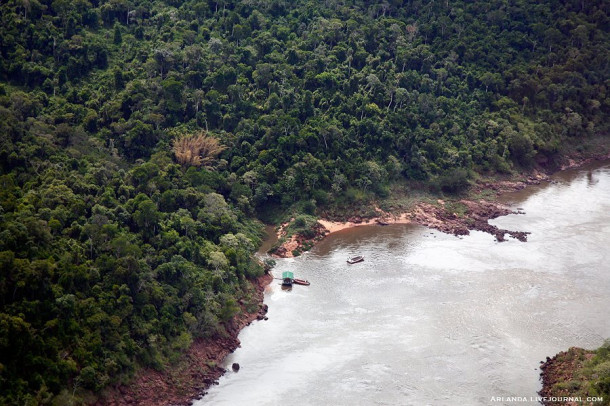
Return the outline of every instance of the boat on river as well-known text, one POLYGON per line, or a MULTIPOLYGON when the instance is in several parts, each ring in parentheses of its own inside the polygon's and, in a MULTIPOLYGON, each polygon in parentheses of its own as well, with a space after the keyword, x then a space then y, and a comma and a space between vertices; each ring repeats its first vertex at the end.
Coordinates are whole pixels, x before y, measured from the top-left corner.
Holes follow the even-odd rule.
POLYGON ((350 264, 353 264, 364 261, 364 256, 356 256, 348 258, 347 262, 350 264))
POLYGON ((288 287, 292 286, 294 278, 294 276, 293 272, 287 271, 286 271, 282 273, 282 285, 284 286, 288 286, 288 287))
POLYGON ((310 284, 310 282, 306 280, 298 279, 294 278, 296 279, 293 279, 293 283, 296 284, 300 285, 309 286, 310 284))

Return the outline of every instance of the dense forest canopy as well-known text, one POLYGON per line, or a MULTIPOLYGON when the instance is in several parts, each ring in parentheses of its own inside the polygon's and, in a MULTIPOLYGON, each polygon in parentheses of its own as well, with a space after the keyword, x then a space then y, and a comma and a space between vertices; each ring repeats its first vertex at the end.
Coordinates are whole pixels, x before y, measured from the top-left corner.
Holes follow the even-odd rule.
POLYGON ((507 173, 540 162, 551 162, 566 140, 608 135, 609 4, 602 0, 380 1, 344 0, 145 1, 131 0, 10 0, 0 3, 0 387, 0 404, 60 402, 129 378, 139 366, 164 367, 197 337, 216 334, 238 309, 237 299, 248 295, 247 279, 261 274, 262 268, 252 257, 260 238, 260 227, 252 219, 266 211, 294 208, 312 214, 317 207, 358 199, 387 197, 391 183, 408 180, 440 185, 445 191, 458 192, 475 173, 507 173))

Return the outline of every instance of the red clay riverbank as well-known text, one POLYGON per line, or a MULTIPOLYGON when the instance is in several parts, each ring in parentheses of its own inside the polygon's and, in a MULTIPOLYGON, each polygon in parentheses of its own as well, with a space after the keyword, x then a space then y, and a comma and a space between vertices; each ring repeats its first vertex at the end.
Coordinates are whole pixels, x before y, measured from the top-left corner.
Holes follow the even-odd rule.
POLYGON ((264 289, 274 278, 267 273, 251 283, 259 303, 258 312, 248 313, 242 304, 240 313, 225 326, 227 334, 204 339, 196 339, 179 363, 162 372, 150 369, 141 370, 129 384, 107 389, 95 405, 102 406, 144 405, 148 406, 183 405, 190 405, 192 400, 205 394, 205 390, 215 383, 226 372, 220 365, 225 357, 239 347, 240 342, 237 337, 241 329, 248 325, 253 321, 264 319, 267 311, 267 306, 262 304, 264 289))
POLYGON ((489 190, 496 194, 493 200, 477 199, 463 199, 452 202, 446 202, 440 199, 434 204, 421 202, 417 204, 409 211, 397 215, 377 209, 378 216, 368 218, 352 217, 345 221, 319 220, 314 239, 307 239, 300 236, 292 236, 273 252, 274 256, 284 258, 293 256, 293 251, 302 249, 305 244, 312 245, 329 234, 342 230, 354 227, 368 225, 405 224, 414 223, 458 236, 463 235, 468 235, 471 230, 483 231, 492 234, 499 241, 504 241, 507 234, 521 241, 527 241, 527 232, 501 229, 488 223, 488 220, 509 214, 517 213, 494 199, 502 193, 519 190, 530 184, 538 184, 549 179, 547 175, 538 173, 520 181, 507 181, 478 184, 474 187, 475 191, 489 190), (460 213, 454 212, 459 207, 460 213))
MULTIPOLYGON (((542 363, 540 367, 541 371, 542 388, 539 392, 540 397, 547 399, 577 397, 572 393, 570 383, 574 381, 579 370, 582 369, 584 363, 594 356, 594 352, 580 348, 572 347, 567 351, 559 353, 552 358, 547 357, 546 362, 542 363)), ((556 405, 569 406, 588 404, 592 403, 564 401, 557 402, 550 400, 541 402, 546 406, 556 405)))
MULTIPOLYGON (((483 231, 493 235, 500 242, 506 240, 506 235, 524 242, 527 241, 528 232, 502 229, 490 224, 488 220, 510 214, 520 214, 497 201, 498 197, 502 194, 524 189, 529 185, 536 185, 550 181, 549 175, 554 172, 579 167, 597 160, 610 159, 610 153, 601 153, 593 156, 576 156, 569 158, 555 170, 534 170, 527 174, 515 176, 508 180, 482 181, 471 187, 470 196, 482 195, 485 191, 487 198, 483 199, 468 198, 447 202, 439 199, 435 204, 420 202, 407 212, 392 214, 376 208, 377 216, 365 218, 355 216, 343 221, 334 221, 326 219, 319 220, 315 232, 315 237, 308 239, 298 235, 287 238, 285 242, 273 251, 272 255, 282 258, 292 257, 294 252, 306 251, 305 246, 310 247, 327 235, 341 230, 363 225, 388 224, 403 224, 414 223, 458 236, 463 235, 468 235, 471 230, 483 231)), ((285 227, 279 227, 278 237, 288 237, 282 234, 285 227)))

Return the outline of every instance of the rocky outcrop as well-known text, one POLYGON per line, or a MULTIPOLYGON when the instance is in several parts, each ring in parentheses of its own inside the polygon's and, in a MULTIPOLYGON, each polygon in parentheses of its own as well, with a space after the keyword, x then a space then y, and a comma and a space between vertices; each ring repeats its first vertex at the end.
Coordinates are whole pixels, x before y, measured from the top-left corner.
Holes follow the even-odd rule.
POLYGON ((288 258, 296 256, 310 249, 317 242, 324 238, 328 234, 328 230, 323 227, 320 223, 316 223, 311 228, 311 232, 309 237, 299 234, 291 236, 287 236, 284 234, 285 225, 281 227, 279 233, 280 233, 279 237, 287 238, 286 241, 271 251, 272 255, 279 258, 288 258))
POLYGON ((425 203, 419 203, 409 215, 415 223, 457 236, 469 234, 470 230, 477 230, 493 234, 498 241, 505 241, 506 234, 521 241, 526 241, 528 232, 500 229, 496 226, 489 224, 488 220, 509 214, 516 214, 518 213, 496 202, 482 200, 478 201, 460 200, 459 202, 465 209, 464 213, 459 215, 447 209, 444 204, 436 205, 425 203))
POLYGON ((581 348, 572 347, 567 351, 562 351, 552 358, 547 357, 545 362, 541 361, 541 373, 542 389, 538 392, 541 397, 545 399, 549 399, 542 402, 544 406, 554 406, 556 405, 569 406, 581 405, 590 403, 564 401, 556 402, 550 399, 578 397, 572 391, 574 387, 580 385, 574 385, 577 372, 582 368, 584 363, 593 357, 595 353, 581 348))
MULTIPOLYGON (((506 240, 506 235, 523 242, 527 241, 528 232, 502 229, 490 224, 487 220, 510 214, 522 214, 495 201, 463 199, 446 204, 443 200, 438 200, 437 204, 425 203, 419 203, 410 211, 399 215, 378 211, 378 216, 366 219, 359 216, 352 216, 342 223, 326 221, 322 221, 327 227, 319 223, 315 230, 315 237, 308 239, 298 235, 290 237, 272 252, 274 256, 284 258, 293 256, 295 252, 299 253, 305 250, 331 232, 362 225, 382 225, 402 223, 414 223, 458 236, 470 234, 471 229, 486 232, 492 235, 500 242, 506 240), (458 214, 450 209, 457 204, 462 208, 458 214)), ((525 183, 516 183, 512 185, 503 185, 500 190, 517 190, 525 183)))

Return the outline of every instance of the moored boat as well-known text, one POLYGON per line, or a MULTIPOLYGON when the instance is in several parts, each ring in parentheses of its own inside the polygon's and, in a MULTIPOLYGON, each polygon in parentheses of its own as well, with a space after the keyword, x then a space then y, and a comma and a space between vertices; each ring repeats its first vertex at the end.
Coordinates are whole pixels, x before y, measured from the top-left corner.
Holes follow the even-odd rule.
POLYGON ((350 264, 352 264, 364 261, 364 256, 356 256, 348 258, 347 262, 350 264))
POLYGON ((294 276, 293 272, 287 271, 286 271, 282 273, 282 285, 285 286, 292 286, 294 278, 294 276))
POLYGON ((310 284, 310 282, 306 280, 298 279, 293 279, 293 283, 296 284, 300 285, 309 286, 310 284))

